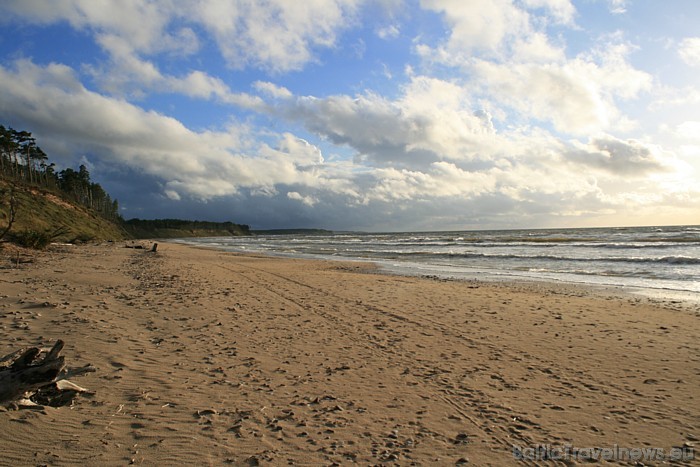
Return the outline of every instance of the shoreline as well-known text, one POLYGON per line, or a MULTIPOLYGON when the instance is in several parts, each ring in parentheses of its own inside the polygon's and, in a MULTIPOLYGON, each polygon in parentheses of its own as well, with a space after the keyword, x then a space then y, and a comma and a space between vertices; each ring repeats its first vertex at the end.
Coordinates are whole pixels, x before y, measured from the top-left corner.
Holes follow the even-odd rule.
POLYGON ((668 307, 700 315, 700 293, 678 289, 584 282, 562 279, 529 277, 525 274, 519 275, 500 274, 477 271, 458 275, 433 271, 419 272, 412 272, 409 266, 391 268, 386 261, 361 258, 322 256, 265 252, 253 252, 235 251, 215 246, 175 241, 178 239, 159 239, 160 242, 228 253, 243 256, 315 261, 344 262, 363 264, 371 264, 373 268, 370 273, 402 277, 410 277, 446 281, 469 282, 476 281, 492 284, 530 286, 536 290, 543 287, 549 290, 568 288, 622 300, 626 299, 641 300, 649 304, 668 307))
POLYGON ((48 345, 58 337, 66 341, 65 353, 69 367, 92 363, 98 370, 75 381, 95 394, 78 398, 74 407, 0 411, 0 446, 12 465, 73 465, 77 463, 292 465, 360 463, 518 465, 512 450, 547 446, 602 447, 693 449, 700 438, 697 389, 700 385, 700 322, 695 312, 679 312, 673 304, 655 304, 631 297, 602 296, 588 289, 532 284, 455 281, 377 274, 372 264, 243 255, 167 242, 154 254, 116 244, 64 247, 36 255, 34 261, 12 269, 4 255, 0 275, 0 355, 26 345, 48 345))
POLYGON ((697 226, 678 226, 665 228, 595 229, 562 229, 456 232, 408 232, 387 234, 349 233, 315 236, 264 237, 260 239, 199 239, 181 242, 213 246, 227 251, 258 252, 274 255, 315 259, 372 261, 384 268, 402 275, 436 275, 444 278, 485 279, 496 281, 530 281, 579 284, 595 286, 624 288, 635 294, 643 294, 651 297, 700 303, 700 296, 697 241, 697 226))

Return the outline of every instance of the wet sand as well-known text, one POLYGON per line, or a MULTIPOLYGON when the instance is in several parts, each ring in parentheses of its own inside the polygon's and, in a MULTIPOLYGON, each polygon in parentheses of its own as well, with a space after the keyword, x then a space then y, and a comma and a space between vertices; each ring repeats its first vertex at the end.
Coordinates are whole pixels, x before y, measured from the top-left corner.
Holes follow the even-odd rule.
POLYGON ((30 263, 15 265, 0 251, 0 356, 27 345, 49 345, 64 338, 68 366, 94 365, 98 371, 73 380, 95 393, 79 397, 72 407, 0 411, 0 450, 7 465, 225 465, 322 465, 358 463, 362 465, 514 465, 513 446, 527 450, 538 445, 613 448, 694 448, 700 440, 700 310, 691 306, 546 284, 503 284, 378 275, 369 264, 256 257, 161 243, 156 254, 118 244, 59 248, 32 256, 30 263))

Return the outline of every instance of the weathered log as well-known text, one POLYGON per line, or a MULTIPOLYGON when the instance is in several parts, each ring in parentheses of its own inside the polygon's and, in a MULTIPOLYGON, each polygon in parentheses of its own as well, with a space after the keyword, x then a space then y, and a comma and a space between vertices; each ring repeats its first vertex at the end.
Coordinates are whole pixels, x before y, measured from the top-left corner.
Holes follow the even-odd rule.
POLYGON ((95 369, 89 365, 71 370, 66 370, 64 357, 59 355, 64 346, 64 341, 58 340, 51 349, 47 352, 35 347, 14 352, 0 359, 0 404, 5 405, 19 400, 29 404, 58 406, 70 403, 75 395, 86 390, 66 380, 68 377, 89 372, 95 369))

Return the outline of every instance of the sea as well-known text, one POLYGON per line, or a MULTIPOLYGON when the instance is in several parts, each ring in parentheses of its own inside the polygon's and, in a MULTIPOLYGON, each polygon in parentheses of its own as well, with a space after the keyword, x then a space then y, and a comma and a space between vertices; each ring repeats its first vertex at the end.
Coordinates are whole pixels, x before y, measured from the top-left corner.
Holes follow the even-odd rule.
POLYGON ((370 261, 390 273, 457 279, 560 282, 596 286, 614 287, 662 298, 675 298, 700 302, 700 226, 663 226, 659 227, 636 227, 432 232, 380 233, 347 232, 318 235, 261 235, 246 237, 226 237, 183 239, 178 242, 230 251, 304 258, 370 261))

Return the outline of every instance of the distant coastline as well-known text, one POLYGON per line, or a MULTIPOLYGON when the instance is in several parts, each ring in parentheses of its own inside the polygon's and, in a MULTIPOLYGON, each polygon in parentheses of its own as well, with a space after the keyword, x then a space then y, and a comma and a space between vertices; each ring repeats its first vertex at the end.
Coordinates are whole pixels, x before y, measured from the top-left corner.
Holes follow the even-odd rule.
POLYGON ((181 219, 158 219, 148 220, 135 218, 123 222, 126 231, 135 238, 145 239, 154 238, 167 239, 201 237, 213 237, 246 236, 251 235, 249 226, 244 224, 238 224, 231 222, 218 222, 183 220, 181 219))

